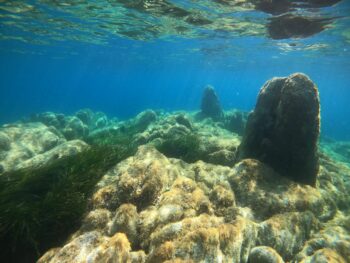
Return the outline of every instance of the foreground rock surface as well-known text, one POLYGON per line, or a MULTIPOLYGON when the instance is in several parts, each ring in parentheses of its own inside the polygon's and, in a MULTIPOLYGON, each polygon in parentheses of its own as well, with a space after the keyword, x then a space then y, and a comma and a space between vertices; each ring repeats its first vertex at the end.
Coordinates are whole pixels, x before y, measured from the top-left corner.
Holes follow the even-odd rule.
POLYGON ((350 170, 344 166, 335 166, 342 172, 334 173, 334 167, 325 158, 321 160, 321 171, 315 188, 297 184, 285 177, 281 177, 270 168, 256 160, 247 159, 235 165, 234 168, 198 162, 189 164, 177 159, 167 158, 151 146, 141 146, 135 155, 118 164, 105 174, 97 185, 91 201, 91 208, 87 213, 80 228, 62 247, 52 248, 38 262, 228 262, 273 262, 296 261, 313 262, 317 259, 326 258, 343 259, 345 263, 350 260, 348 252, 350 236, 349 222, 349 186, 350 170))
POLYGON ((253 158, 261 161, 269 165, 282 175, 287 176, 298 182, 315 185, 317 175, 319 166, 318 161, 317 145, 320 129, 320 111, 318 91, 314 83, 305 75, 301 73, 297 73, 285 78, 274 78, 266 83, 260 91, 255 109, 249 116, 242 142, 239 148, 238 159, 253 158))

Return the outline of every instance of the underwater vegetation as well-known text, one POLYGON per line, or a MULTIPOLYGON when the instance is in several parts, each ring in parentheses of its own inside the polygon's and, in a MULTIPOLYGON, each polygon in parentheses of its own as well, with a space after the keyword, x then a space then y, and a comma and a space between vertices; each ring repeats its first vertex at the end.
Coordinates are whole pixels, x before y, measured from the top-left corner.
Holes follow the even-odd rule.
POLYGON ((174 158, 178 158, 190 163, 203 159, 203 153, 200 148, 200 144, 201 142, 198 136, 194 133, 190 133, 182 136, 178 136, 171 138, 165 140, 158 145, 156 145, 157 150, 158 150, 166 156, 174 158))
POLYGON ((0 228, 1 258, 7 262, 31 262, 47 249, 63 242, 72 231, 77 228, 82 217, 87 208, 88 201, 96 184, 111 166, 133 153, 125 146, 115 147, 98 147, 94 146, 75 155, 52 161, 40 167, 30 167, 0 175, 0 228))
POLYGON ((98 129, 90 134, 85 139, 86 142, 93 145, 133 145, 134 147, 138 146, 133 143, 134 138, 138 133, 142 133, 149 125, 157 119, 157 116, 155 112, 151 110, 148 110, 141 113, 131 120, 126 121, 118 125, 113 126, 102 129, 98 129))

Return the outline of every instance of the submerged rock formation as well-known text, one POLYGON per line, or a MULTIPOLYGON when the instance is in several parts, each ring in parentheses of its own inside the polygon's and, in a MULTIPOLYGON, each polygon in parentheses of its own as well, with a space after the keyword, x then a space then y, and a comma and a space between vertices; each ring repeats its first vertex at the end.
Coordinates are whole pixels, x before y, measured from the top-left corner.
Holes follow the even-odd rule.
POLYGON ((201 105, 201 115, 204 117, 210 117, 214 119, 215 120, 220 119, 223 115, 223 111, 220 104, 219 99, 213 87, 209 85, 205 88, 202 98, 201 105))
POLYGON ((0 175, 5 172, 17 170, 29 167, 38 167, 52 160, 74 155, 80 152, 88 147, 88 145, 82 141, 78 140, 67 141, 57 129, 51 126, 50 127, 38 122, 36 123, 22 123, 0 126, 0 175))
POLYGON ((91 199, 91 203, 80 228, 60 247, 48 251, 38 262, 110 262, 285 262, 301 262, 309 257, 321 258, 321 253, 327 256, 326 252, 337 258, 350 259, 346 251, 349 246, 349 217, 342 215, 350 206, 339 209, 341 203, 349 199, 347 195, 350 185, 346 186, 345 180, 350 179, 350 168, 340 168, 342 175, 333 173, 333 169, 326 163, 322 163, 323 174, 318 178, 322 183, 319 188, 296 184, 292 181, 273 172, 270 168, 255 160, 243 160, 233 168, 199 162, 188 164, 180 160, 166 157, 150 146, 141 146, 135 155, 121 162, 107 172, 98 183, 91 199))
MULTIPOLYGON (((79 140, 67 141, 60 131, 51 125, 32 123, 6 125, 0 128, 0 163, 6 171, 13 171, 22 175, 21 170, 30 171, 32 180, 27 181, 27 176, 13 187, 8 180, 9 176, 0 175, 0 193, 3 210, 0 217, 2 229, 7 230, 17 216, 20 220, 11 230, 9 235, 0 230, 0 238, 3 244, 0 257, 5 262, 22 262, 29 257, 24 246, 34 240, 32 252, 37 256, 37 243, 42 254, 38 262, 225 262, 325 262, 329 259, 340 262, 350 262, 350 216, 350 168, 331 159, 324 153, 320 154, 320 169, 314 187, 297 183, 258 160, 245 159, 235 163, 236 150, 240 142, 240 136, 225 129, 221 121, 213 121, 209 118, 197 121, 194 114, 183 112, 172 113, 147 111, 130 120, 115 122, 107 119, 108 125, 101 129, 91 130, 98 139, 89 145, 79 140), (30 236, 17 230, 29 225, 32 231, 30 236), (113 130, 124 130, 120 133, 105 134, 113 130), (47 232, 55 242, 47 242, 47 232), (129 145, 140 145, 136 151, 129 145), (19 154, 31 151, 30 156, 19 154), (18 260, 7 260, 6 255, 18 260), (185 163, 185 159, 192 159, 191 163, 185 163), (85 204, 78 210, 77 204, 85 204)), ((315 95, 313 85, 306 76, 298 74, 286 78, 275 79, 268 82, 259 99, 259 105, 272 106, 264 112, 256 111, 249 117, 247 132, 258 116, 270 116, 270 126, 255 126, 260 128, 279 127, 278 131, 291 127, 276 116, 282 116, 287 120, 295 120, 288 114, 294 107, 285 107, 286 103, 296 103, 306 90, 315 95), (272 89, 279 93, 271 99, 272 89), (300 83, 309 84, 311 88, 300 85, 300 83)), ((76 116, 89 127, 98 126, 89 111, 81 111, 76 116)), ((291 140, 299 126, 294 121, 295 129, 286 135, 291 140)), ((313 105, 305 102, 297 108, 305 111, 304 107, 313 105)), ((304 111, 297 120, 303 122, 304 111)), ((343 149, 339 154, 347 155, 343 149)))
POLYGON ((320 129, 320 111, 318 91, 314 83, 305 75, 300 73, 297 73, 285 78, 274 78, 266 83, 260 91, 255 109, 249 116, 242 142, 239 148, 238 159, 253 158, 261 161, 269 165, 282 175, 287 176, 298 182, 315 185, 316 177, 319 169, 317 150, 317 145, 320 129))
POLYGON ((244 130, 248 114, 249 113, 237 110, 233 110, 225 112, 224 117, 223 123, 224 125, 223 127, 228 130, 230 131, 238 134, 241 135, 244 133, 244 130))

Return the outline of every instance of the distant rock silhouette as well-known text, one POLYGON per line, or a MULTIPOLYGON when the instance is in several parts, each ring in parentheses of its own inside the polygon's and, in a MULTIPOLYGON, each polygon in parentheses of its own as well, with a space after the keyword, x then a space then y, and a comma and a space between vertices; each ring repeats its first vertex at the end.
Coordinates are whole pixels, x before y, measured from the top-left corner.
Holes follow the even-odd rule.
POLYGON ((242 142, 239 148, 237 156, 239 160, 247 158, 257 159, 269 165, 282 175, 287 176, 296 181, 311 185, 315 184, 319 166, 318 162, 317 145, 320 129, 320 109, 318 91, 314 83, 305 75, 300 73, 297 73, 285 78, 274 78, 265 83, 260 91, 255 109, 249 116, 242 142))
POLYGON ((213 87, 209 85, 205 88, 203 95, 201 103, 201 115, 204 117, 210 117, 216 120, 220 119, 223 115, 223 111, 220 104, 218 97, 213 87))

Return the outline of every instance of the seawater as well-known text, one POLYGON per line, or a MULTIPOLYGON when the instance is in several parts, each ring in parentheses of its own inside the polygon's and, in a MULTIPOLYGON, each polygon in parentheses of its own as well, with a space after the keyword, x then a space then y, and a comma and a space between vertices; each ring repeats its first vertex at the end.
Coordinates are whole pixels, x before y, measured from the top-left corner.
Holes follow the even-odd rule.
MULTIPOLYGON (((346 167, 350 164, 350 16, 350 5, 347 0, 311 1, 269 1, 262 0, 230 1, 201 1, 147 0, 129 1, 125 0, 109 1, 29 1, 0 1, 0 125, 2 130, 44 112, 60 113, 69 116, 86 107, 94 112, 104 112, 108 118, 126 122, 147 109, 166 113, 180 111, 190 114, 200 110, 202 92, 207 85, 213 86, 224 110, 237 109, 246 113, 254 109, 259 91, 266 81, 274 77, 284 77, 296 72, 305 73, 317 86, 320 94, 321 122, 320 150, 346 167)), ((37 244, 40 249, 24 248, 29 263, 35 261, 49 248, 43 249, 37 244)), ((9 262, 27 262, 10 255, 5 254, 9 262)), ((0 231, 5 231, 0 240, 6 240, 6 227, 0 225, 0 231)), ((337 166, 335 173, 346 173, 337 166)), ((345 178, 344 185, 350 185, 345 178)), ((350 215, 342 210, 345 217, 350 215)), ((348 206, 345 200, 343 206, 348 206)), ((3 203, 4 207, 10 203, 3 203)))
POLYGON ((322 32, 303 38, 271 39, 266 31, 266 25, 273 15, 260 11, 255 11, 251 6, 231 5, 218 2, 202 1, 197 4, 184 1, 167 3, 211 20, 210 24, 187 23, 186 16, 157 11, 157 0, 147 9, 146 1, 133 5, 131 1, 104 1, 83 2, 79 4, 44 1, 36 3, 29 1, 6 1, 1 4, 1 74, 0 119, 2 123, 10 122, 32 113, 50 111, 71 113, 85 107, 105 112, 111 116, 130 117, 147 108, 196 110, 199 106, 203 86, 210 84, 215 87, 225 109, 236 108, 250 111, 254 106, 257 94, 264 82, 274 76, 285 76, 295 72, 305 72, 318 85, 322 106, 322 134, 348 141, 350 132, 348 99, 349 95, 349 31, 348 4, 345 0, 332 7, 298 9, 293 12, 312 17, 336 18, 322 32))

